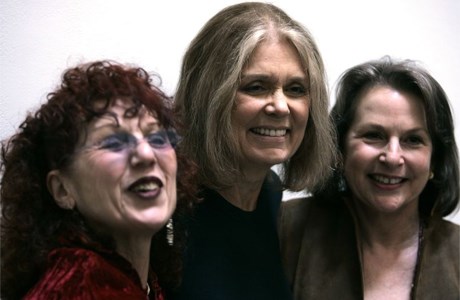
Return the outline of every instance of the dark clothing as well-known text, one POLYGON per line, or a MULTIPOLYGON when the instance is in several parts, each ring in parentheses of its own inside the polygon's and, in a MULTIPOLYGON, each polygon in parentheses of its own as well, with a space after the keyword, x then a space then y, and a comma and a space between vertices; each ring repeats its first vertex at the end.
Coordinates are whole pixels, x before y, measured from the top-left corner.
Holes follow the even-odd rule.
POLYGON ((276 300, 291 299, 289 288, 282 268, 276 222, 282 194, 279 178, 272 172, 264 183, 259 196, 256 209, 250 212, 244 211, 232 205, 219 194, 212 190, 206 189, 203 194, 203 202, 198 205, 190 225, 190 235, 185 260, 183 283, 178 292, 174 295, 173 299, 204 300, 208 299, 255 300, 259 299, 268 300, 276 300))
MULTIPOLYGON (((295 299, 343 299, 363 299, 363 280, 361 270, 361 261, 358 249, 359 241, 356 235, 352 214, 347 205, 343 202, 327 205, 320 199, 304 198, 284 202, 281 210, 280 231, 280 238, 284 265, 295 299)), ((458 300, 460 296, 460 279, 459 272, 460 266, 459 253, 460 226, 439 218, 430 221, 424 231, 421 247, 421 256, 415 275, 413 295, 413 299, 429 299, 458 300)))
POLYGON ((143 289, 137 273, 132 267, 130 263, 122 257, 115 253, 97 253, 90 250, 79 248, 60 248, 52 251, 48 257, 48 265, 44 274, 38 282, 27 294, 24 299, 28 300, 49 299, 79 299, 83 300, 94 299, 102 299, 119 300, 134 299, 144 300, 149 299, 164 300, 164 296, 158 284, 156 276, 152 273, 149 280, 150 292, 148 298, 147 291, 143 289))

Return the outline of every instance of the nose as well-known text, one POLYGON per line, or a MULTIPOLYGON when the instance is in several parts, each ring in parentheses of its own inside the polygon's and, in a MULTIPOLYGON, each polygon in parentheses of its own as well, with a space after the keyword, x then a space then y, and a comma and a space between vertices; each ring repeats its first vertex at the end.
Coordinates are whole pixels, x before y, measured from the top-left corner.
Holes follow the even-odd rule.
POLYGON ((266 112, 271 115, 278 116, 282 117, 283 116, 289 115, 290 111, 289 106, 289 100, 281 89, 279 89, 269 96, 270 98, 266 106, 266 112))
POLYGON ((398 139, 394 138, 395 139, 390 139, 388 143, 379 157, 379 160, 389 165, 396 166, 402 165, 404 162, 403 152, 402 150, 398 139))
POLYGON ((133 146, 130 159, 131 159, 131 164, 134 166, 145 165, 149 166, 154 164, 157 160, 157 158, 154 150, 151 146, 146 140, 142 139, 134 146, 133 146))

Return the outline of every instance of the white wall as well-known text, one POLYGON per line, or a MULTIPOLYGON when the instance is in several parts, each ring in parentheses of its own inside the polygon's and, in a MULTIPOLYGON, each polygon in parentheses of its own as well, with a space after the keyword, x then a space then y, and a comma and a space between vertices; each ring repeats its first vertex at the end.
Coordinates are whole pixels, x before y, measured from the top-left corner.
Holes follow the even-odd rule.
MULTIPOLYGON (((169 94, 173 94, 177 81, 181 58, 188 44, 203 24, 222 7, 241 1, 219 0, 169 1, 137 0, 126 1, 84 0, 74 1, 64 0, 1 0, 0 5, 0 140, 12 135, 28 109, 34 109, 45 100, 45 95, 58 83, 63 70, 79 62, 106 58, 139 65, 150 71, 158 72, 163 79, 163 87, 169 94)), ((331 90, 340 73, 353 65, 388 54, 400 58, 410 58, 422 61, 445 89, 451 101, 455 115, 460 114, 460 33, 460 0, 386 0, 382 1, 362 0, 280 0, 272 2, 303 23, 314 35, 324 58, 330 82, 331 90)), ((460 213, 453 218, 460 225, 460 213)), ((456 126, 460 127, 460 119, 456 117, 456 126)), ((457 129, 457 141, 460 137, 457 129)))

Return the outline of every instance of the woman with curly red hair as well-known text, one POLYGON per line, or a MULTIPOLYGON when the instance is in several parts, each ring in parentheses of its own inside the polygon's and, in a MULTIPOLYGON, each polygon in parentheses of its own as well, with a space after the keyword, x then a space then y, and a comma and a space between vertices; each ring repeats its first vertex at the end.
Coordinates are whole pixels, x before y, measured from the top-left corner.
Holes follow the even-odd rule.
POLYGON ((141 68, 125 66, 114 62, 100 61, 89 64, 83 64, 67 70, 59 88, 49 94, 48 99, 34 114, 28 115, 16 134, 2 144, 1 210, 2 214, 1 231, 1 299, 108 299, 164 299, 162 288, 177 285, 181 268, 181 254, 185 236, 182 218, 190 208, 195 192, 189 180, 194 174, 192 165, 184 157, 177 157, 174 147, 177 141, 171 109, 171 100, 152 82, 154 78, 141 68))

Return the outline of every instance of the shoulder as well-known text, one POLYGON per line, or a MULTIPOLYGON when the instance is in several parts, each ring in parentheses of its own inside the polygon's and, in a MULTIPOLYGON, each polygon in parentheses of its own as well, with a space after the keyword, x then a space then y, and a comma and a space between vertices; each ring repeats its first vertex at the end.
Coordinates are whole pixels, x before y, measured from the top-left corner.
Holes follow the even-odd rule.
POLYGON ((424 236, 419 277, 418 281, 417 294, 430 299, 452 299, 453 295, 456 295, 455 299, 458 299, 459 294, 460 282, 459 268, 460 264, 460 227, 452 222, 442 219, 432 220, 426 229, 424 236))
POLYGON ((442 219, 439 224, 440 224, 441 228, 443 228, 443 230, 445 230, 449 232, 455 233, 459 233, 460 231, 460 225, 457 224, 449 220, 443 219, 442 219))
POLYGON ((52 250, 50 253, 47 260, 48 264, 48 270, 53 270, 57 271, 60 266, 65 266, 66 271, 73 275, 78 271, 82 271, 86 273, 91 272, 95 268, 103 267, 108 264, 101 254, 98 254, 97 252, 82 248, 70 248, 60 248, 52 250))
POLYGON ((307 224, 311 221, 311 217, 312 211, 316 210, 315 205, 315 201, 313 197, 303 197, 283 201, 281 204, 279 219, 279 224, 278 222, 280 237, 282 242, 289 243, 294 239, 296 240, 300 239, 303 235, 304 230, 306 230, 307 224))
MULTIPOLYGON (((432 269, 441 268, 450 268, 455 265, 458 279, 458 267, 460 263, 460 227, 456 224, 444 219, 434 219, 436 220, 431 220, 423 235, 423 253, 425 268, 432 269)), ((432 272, 433 274, 437 272, 432 272)))
POLYGON ((311 207, 312 203, 312 197, 303 197, 301 198, 297 198, 283 201, 281 205, 281 223, 301 223, 305 222, 308 217, 307 216, 311 207))
POLYGON ((295 198, 283 201, 282 208, 284 210, 287 212, 292 212, 297 211, 300 209, 307 209, 311 206, 313 199, 313 197, 307 196, 305 197, 295 198))
POLYGON ((35 299, 39 298, 54 299, 59 299, 63 298, 70 299, 82 298, 87 299, 98 299, 109 296, 118 296, 122 293, 133 291, 136 293, 138 288, 132 280, 116 266, 111 263, 101 255, 93 251, 79 248, 60 248, 52 251, 48 258, 48 265, 46 270, 37 283, 29 292, 25 299, 35 299))
POLYGON ((454 249, 459 249, 460 233, 460 226, 450 221, 443 219, 439 219, 441 220, 432 221, 427 230, 427 237, 431 243, 438 243, 454 249))
POLYGON ((323 215, 332 214, 335 209, 331 207, 325 203, 320 198, 312 196, 305 196, 307 197, 296 198, 288 200, 283 201, 281 208, 281 222, 290 223, 294 225, 297 224, 297 226, 308 221, 311 215, 323 215))
POLYGON ((341 232, 346 232, 351 234, 354 229, 352 215, 344 200, 330 201, 316 195, 284 201, 282 202, 279 224, 280 235, 284 238, 289 238, 289 236, 300 238, 306 236, 310 238, 313 234, 316 236, 322 236, 337 235, 341 232))

